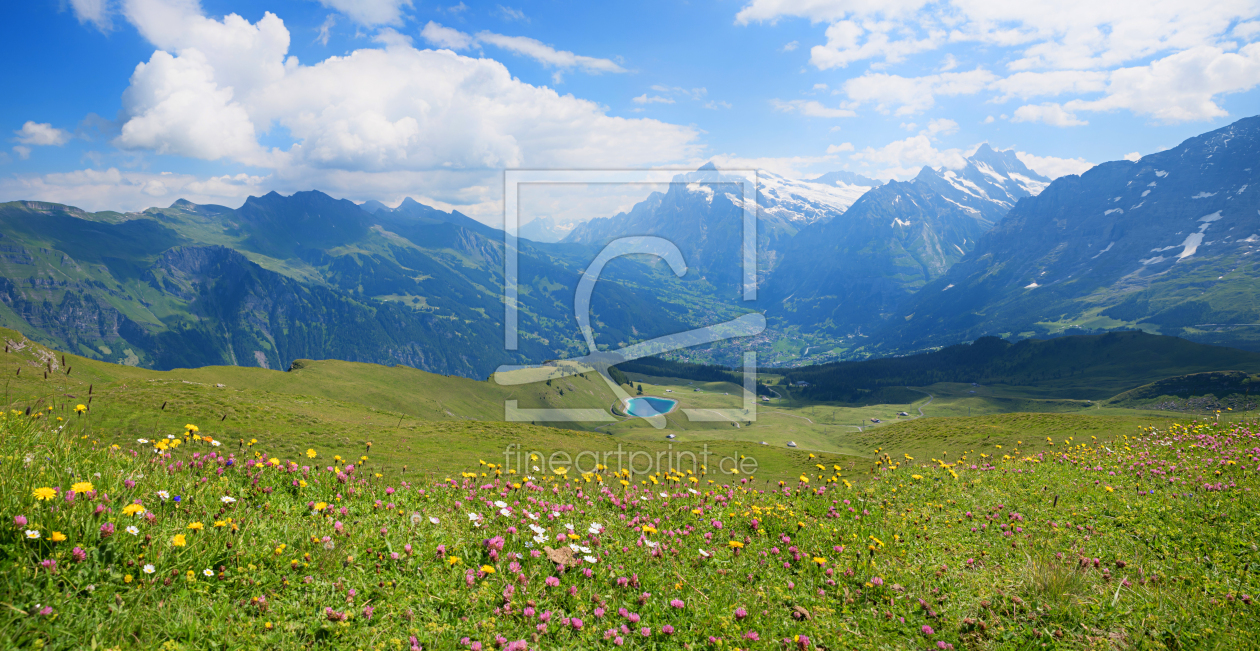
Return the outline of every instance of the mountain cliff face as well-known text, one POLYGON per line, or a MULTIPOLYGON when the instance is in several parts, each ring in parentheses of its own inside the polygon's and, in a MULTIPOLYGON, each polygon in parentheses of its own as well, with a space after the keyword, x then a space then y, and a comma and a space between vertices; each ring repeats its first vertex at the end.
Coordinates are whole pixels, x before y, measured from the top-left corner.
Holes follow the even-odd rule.
MULTIPOLYGON (((698 172, 676 176, 666 192, 655 192, 627 212, 608 218, 596 218, 578 226, 564 239, 564 243, 603 244, 615 238, 636 235, 653 235, 663 237, 678 245, 693 273, 704 277, 715 285, 723 295, 737 295, 742 276, 739 254, 743 235, 743 176, 719 175, 719 183, 701 183, 710 180, 716 168, 709 163, 698 172)), ((802 227, 838 218, 855 200, 880 183, 855 175, 824 183, 792 180, 761 170, 757 175, 758 263, 761 276, 777 265, 785 246, 802 227)))
MULTIPOLYGON (((503 351, 503 249, 501 233, 456 212, 446 213, 407 199, 397 210, 377 205, 371 214, 352 203, 313 191, 286 197, 276 194, 250 198, 237 210, 178 201, 170 207, 137 213, 87 213, 72 207, 32 202, 0 203, 0 322, 40 341, 95 358, 161 368, 230 364, 285 368, 295 358, 331 358, 412 366, 435 372, 483 378, 497 365, 586 353, 572 315, 571 298, 580 276, 570 261, 521 246, 520 351, 503 351)), ((598 341, 610 347, 683 329, 682 309, 608 279, 596 289, 591 307, 598 341)))
POLYGON ((801 230, 783 250, 782 261, 772 272, 765 287, 769 315, 782 318, 788 322, 843 335, 875 329, 926 284, 946 273, 1016 201, 1043 189, 1043 178, 1025 167, 1011 152, 996 152, 984 144, 961 170, 924 168, 911 182, 892 182, 866 192, 840 217, 815 223, 801 230))
POLYGON ((1247 118, 1224 128, 1189 139, 1177 147, 1133 161, 1103 163, 1081 175, 1058 178, 1036 197, 1024 199, 962 260, 903 306, 883 334, 889 346, 920 346, 970 339, 987 334, 1031 335, 1059 331, 1066 327, 1101 328, 1132 327, 1204 341, 1253 346, 1260 317, 1260 266, 1255 258, 1260 236, 1260 118, 1247 118))

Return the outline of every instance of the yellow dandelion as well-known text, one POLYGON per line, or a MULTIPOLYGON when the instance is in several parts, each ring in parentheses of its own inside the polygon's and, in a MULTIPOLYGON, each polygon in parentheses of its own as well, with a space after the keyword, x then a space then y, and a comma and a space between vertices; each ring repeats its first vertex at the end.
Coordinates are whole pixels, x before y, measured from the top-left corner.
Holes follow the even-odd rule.
POLYGON ((67 538, 64 534, 58 531, 53 531, 50 538, 52 542, 61 542, 66 540, 67 538))
POLYGON ((186 545, 186 539, 184 534, 178 534, 173 537, 171 541, 172 545, 179 547, 182 547, 186 545))
POLYGON ((41 487, 33 490, 32 493, 35 498, 42 501, 50 500, 55 498, 57 494, 56 489, 49 487, 41 487))
POLYGON ((199 531, 205 528, 202 522, 193 522, 187 525, 187 529, 195 531, 199 531))
POLYGON ((317 454, 316 450, 312 449, 308 449, 306 452, 307 457, 310 458, 316 458, 317 454))
POLYGON ((77 493, 85 493, 93 491, 94 487, 92 483, 88 482, 78 482, 72 485, 71 489, 77 493))

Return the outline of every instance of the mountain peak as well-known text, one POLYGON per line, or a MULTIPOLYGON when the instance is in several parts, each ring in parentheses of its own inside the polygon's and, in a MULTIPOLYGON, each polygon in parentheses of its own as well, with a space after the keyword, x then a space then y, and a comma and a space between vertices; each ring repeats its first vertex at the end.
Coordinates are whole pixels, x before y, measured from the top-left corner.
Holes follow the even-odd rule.
POLYGON ((717 167, 712 160, 699 167, 697 171, 717 171, 717 167))

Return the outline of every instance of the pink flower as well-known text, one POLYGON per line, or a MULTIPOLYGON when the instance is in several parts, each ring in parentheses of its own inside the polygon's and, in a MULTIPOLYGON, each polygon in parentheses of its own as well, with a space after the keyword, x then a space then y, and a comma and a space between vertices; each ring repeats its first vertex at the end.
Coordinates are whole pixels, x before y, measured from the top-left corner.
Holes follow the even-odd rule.
POLYGON ((553 576, 548 576, 545 580, 545 584, 549 587, 557 587, 561 584, 558 578, 553 576))
POLYGON ((26 517, 22 515, 19 515, 14 517, 15 526, 22 527, 26 526, 29 523, 26 517))
POLYGON ((72 549, 72 558, 76 563, 80 563, 86 560, 86 552, 80 547, 77 546, 72 549))
POLYGON ((640 630, 641 635, 644 637, 649 637, 651 633, 651 631, 650 627, 642 627, 640 630))
POLYGON ((661 630, 664 634, 668 635, 672 635, 675 631, 674 627, 671 625, 665 624, 667 625, 662 626, 661 630))
POLYGON ((741 620, 747 617, 748 613, 743 607, 740 607, 735 610, 734 615, 737 620, 741 620))
POLYGON ((921 632, 925 635, 929 636, 934 635, 935 631, 930 626, 925 624, 921 628, 921 632))
POLYGON ((674 608, 681 609, 685 607, 685 602, 681 600, 677 599, 672 599, 670 605, 674 608))
POLYGON ((584 625, 581 619, 575 618, 570 618, 570 624, 573 628, 577 630, 581 630, 584 625))
POLYGON ((878 577, 873 577, 870 582, 876 587, 882 586, 884 582, 882 578, 878 577))
POLYGON ((108 522, 101 525, 100 530, 100 537, 103 539, 109 538, 114 533, 115 527, 113 523, 108 522))

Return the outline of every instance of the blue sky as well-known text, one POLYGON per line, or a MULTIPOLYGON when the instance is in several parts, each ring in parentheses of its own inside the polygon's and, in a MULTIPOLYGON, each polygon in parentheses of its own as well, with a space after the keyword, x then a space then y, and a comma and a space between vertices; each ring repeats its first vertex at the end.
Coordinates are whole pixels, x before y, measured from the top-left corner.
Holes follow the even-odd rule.
POLYGON ((181 198, 237 206, 250 194, 318 189, 359 201, 377 199, 393 205, 407 195, 492 222, 500 207, 502 168, 690 168, 710 159, 731 167, 757 167, 799 178, 843 168, 883 178, 910 178, 922 165, 952 166, 981 143, 1017 150, 1031 167, 1050 176, 1079 172, 1094 163, 1157 151, 1260 110, 1260 1, 1096 2, 1011 3, 988 0, 755 0, 629 3, 438 3, 396 0, 235 2, 224 0, 38 0, 0 8, 7 103, 0 104, 0 126, 9 137, 0 156, 0 200, 43 199, 95 209, 139 209, 181 198))

